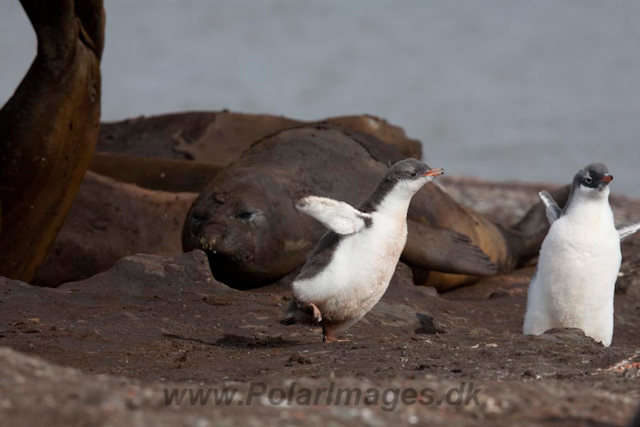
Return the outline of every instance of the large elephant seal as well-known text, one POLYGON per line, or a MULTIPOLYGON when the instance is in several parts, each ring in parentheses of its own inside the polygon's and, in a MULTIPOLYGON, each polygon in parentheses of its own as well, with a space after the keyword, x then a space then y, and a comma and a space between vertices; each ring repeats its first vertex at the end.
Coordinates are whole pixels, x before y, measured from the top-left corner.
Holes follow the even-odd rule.
POLYGON ((149 117, 143 117, 102 124, 96 151, 102 153, 115 153, 156 158, 187 160, 209 163, 219 167, 223 167, 238 159, 253 143, 279 131, 290 128, 312 123, 327 123, 345 127, 376 136, 383 141, 396 146, 405 156, 420 159, 422 155, 422 147, 419 141, 407 137, 403 129, 375 116, 369 115, 340 116, 309 122, 281 116, 258 114, 237 113, 224 110, 218 111, 175 113, 149 117))
MULTIPOLYGON (((302 265, 307 255, 325 231, 320 224, 295 210, 295 202, 304 196, 313 195, 332 198, 356 205, 372 192, 391 164, 405 157, 397 148, 369 135, 328 125, 309 125, 282 131, 255 143, 240 159, 220 171, 190 209, 183 230, 183 249, 187 251, 197 248, 206 250, 214 277, 230 286, 241 289, 253 288, 272 283, 302 265)), ((515 230, 506 230, 458 203, 436 185, 428 184, 413 197, 408 217, 409 238, 402 259, 416 269, 430 274, 420 274, 422 283, 446 290, 468 282, 478 275, 490 275, 512 269, 525 257, 534 255, 548 226, 542 206, 537 206, 515 230)), ((556 194, 556 198, 562 200, 567 195, 556 194)))
POLYGON ((100 60, 103 49, 105 17, 102 0, 62 0, 58 1, 20 0, 36 32, 38 45, 37 55, 30 69, 15 93, 0 112, 0 199, 2 206, 0 240, 0 276, 26 281, 31 280, 37 267, 45 256, 68 212, 88 166, 98 137, 100 110, 100 60))
POLYGON ((222 167, 210 163, 166 158, 157 158, 116 153, 96 152, 93 156, 90 170, 102 176, 109 177, 121 182, 132 184, 145 189, 176 193, 181 192, 192 192, 201 193, 222 167))
MULTIPOLYGON (((202 192, 202 183, 208 184, 218 171, 236 160, 256 141, 283 130, 309 123, 281 116, 237 113, 227 111, 176 113, 101 124, 98 144, 90 169, 102 175, 152 190, 202 192)), ((420 159, 423 155, 420 141, 407 137, 401 128, 372 115, 330 117, 314 123, 329 123, 371 134, 390 144, 395 145, 405 156, 420 159)))

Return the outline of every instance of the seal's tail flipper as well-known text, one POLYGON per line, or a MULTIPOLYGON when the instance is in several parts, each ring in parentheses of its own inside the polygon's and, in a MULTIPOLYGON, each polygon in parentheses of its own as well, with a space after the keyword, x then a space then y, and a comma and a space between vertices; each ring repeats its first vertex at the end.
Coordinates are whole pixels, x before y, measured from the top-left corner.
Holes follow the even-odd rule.
MULTIPOLYGON (((510 249, 515 256, 513 257, 521 264, 538 254, 543 241, 549 231, 550 223, 545 202, 541 201, 532 206, 522 219, 513 228, 504 230, 509 236, 508 242, 513 242, 510 249)), ((567 202, 570 194, 571 186, 566 186, 554 191, 550 194, 545 192, 551 199, 555 201, 558 208, 563 208, 567 202)))
POLYGON ((478 247, 474 245, 468 237, 448 229, 438 228, 409 219, 407 223, 409 231, 406 245, 402 255, 403 260, 416 267, 427 270, 433 270, 446 273, 480 276, 490 276, 498 273, 498 266, 478 247))

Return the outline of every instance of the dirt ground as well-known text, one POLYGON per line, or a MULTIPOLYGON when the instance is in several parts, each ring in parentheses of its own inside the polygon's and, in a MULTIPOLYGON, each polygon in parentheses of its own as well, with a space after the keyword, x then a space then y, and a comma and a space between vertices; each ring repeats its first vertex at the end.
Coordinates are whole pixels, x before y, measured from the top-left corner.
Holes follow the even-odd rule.
MULTIPOLYGON (((616 295, 615 330, 612 347, 604 348, 577 330, 556 330, 535 338, 521 335, 527 288, 533 265, 509 274, 486 279, 476 285, 439 295, 431 288, 414 287, 409 269, 401 263, 387 293, 375 309, 344 335, 350 342, 323 345, 319 330, 279 324, 290 295, 287 286, 293 275, 274 285, 252 292, 235 291, 216 281, 210 274, 204 253, 198 251, 171 257, 136 255, 122 259, 108 271, 80 282, 68 283, 52 290, 0 278, 0 393, 0 425, 34 425, 45 418, 52 425, 345 425, 427 424, 432 425, 501 425, 624 426, 629 424, 640 398, 640 235, 623 242, 623 265, 616 295), (316 405, 299 404, 290 384, 298 388, 353 388, 403 391, 433 389, 433 403, 368 401, 328 404, 323 399, 316 405), (238 395, 228 404, 165 404, 165 390, 239 388, 238 395), (466 404, 448 404, 446 393, 463 385, 481 390, 466 404), (249 406, 244 404, 256 383, 263 383, 267 390, 249 406), (278 388, 293 399, 291 406, 269 398, 269 393, 278 388)), ((464 186, 454 180, 446 186, 458 199, 505 222, 511 222, 535 197, 535 186, 499 186, 467 181, 464 186), (506 216, 504 200, 516 200, 517 205, 506 216)), ((640 202, 615 197, 613 204, 619 221, 627 222, 640 213, 640 202)))

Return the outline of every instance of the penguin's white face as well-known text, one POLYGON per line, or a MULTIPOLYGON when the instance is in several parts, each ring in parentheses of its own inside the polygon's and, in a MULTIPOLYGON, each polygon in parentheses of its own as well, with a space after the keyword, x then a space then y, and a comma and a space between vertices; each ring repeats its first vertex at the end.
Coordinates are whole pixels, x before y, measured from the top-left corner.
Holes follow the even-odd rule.
POLYGON ((608 186, 600 188, 593 188, 582 185, 580 185, 577 190, 577 193, 582 197, 586 198, 599 199, 606 198, 609 196, 610 190, 608 186))
POLYGON ((405 193, 410 197, 418 191, 427 183, 444 173, 444 169, 438 168, 434 169, 423 163, 414 159, 407 159, 393 165, 384 180, 387 181, 398 190, 405 193))
POLYGON ((610 192, 609 187, 609 183, 613 180, 613 176, 609 172, 606 166, 602 164, 591 164, 580 170, 575 176, 573 183, 573 190, 577 197, 592 199, 600 199, 607 198, 610 192))
POLYGON ((438 176, 445 172, 441 169, 432 169, 412 180, 403 180, 398 183, 399 186, 404 187, 407 191, 413 195, 418 191, 426 184, 434 180, 438 176))

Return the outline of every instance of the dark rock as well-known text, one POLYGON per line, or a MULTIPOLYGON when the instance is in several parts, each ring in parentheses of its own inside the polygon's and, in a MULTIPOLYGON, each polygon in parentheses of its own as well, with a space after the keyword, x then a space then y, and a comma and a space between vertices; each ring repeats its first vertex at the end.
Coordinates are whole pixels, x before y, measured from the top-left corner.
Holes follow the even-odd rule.
POLYGON ((12 331, 19 334, 47 331, 54 334, 71 331, 83 337, 81 341, 59 344, 70 349, 96 349, 96 345, 103 350, 112 349, 116 351, 160 339, 165 329, 172 329, 172 324, 178 324, 174 331, 180 331, 180 316, 187 314, 204 319, 199 323, 206 325, 215 321, 216 311, 203 301, 203 297, 222 300, 231 290, 213 279, 209 270, 205 254, 199 251, 167 258, 150 255, 138 255, 127 257, 117 262, 114 267, 85 281, 68 283, 55 289, 38 287, 0 277, 0 306, 13 307, 12 311, 3 310, 0 316, 0 323, 13 324, 12 331))
POLYGON ((430 316, 426 314, 421 314, 419 313, 416 315, 421 326, 414 331, 414 332, 418 334, 428 334, 445 333, 447 332, 444 325, 437 321, 436 321, 430 316))
POLYGON ((503 289, 499 289, 499 290, 493 292, 489 295, 489 299, 506 298, 512 297, 511 296, 511 294, 507 291, 503 289))
POLYGON ((595 346, 598 347, 602 347, 602 345, 598 343, 590 337, 587 337, 581 329, 575 328, 555 328, 547 331, 543 334, 533 337, 533 341, 540 341, 559 344, 582 345, 591 347, 595 346))
POLYGON ((637 412, 630 425, 630 427, 640 427, 640 407, 637 412))

